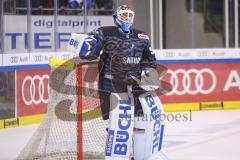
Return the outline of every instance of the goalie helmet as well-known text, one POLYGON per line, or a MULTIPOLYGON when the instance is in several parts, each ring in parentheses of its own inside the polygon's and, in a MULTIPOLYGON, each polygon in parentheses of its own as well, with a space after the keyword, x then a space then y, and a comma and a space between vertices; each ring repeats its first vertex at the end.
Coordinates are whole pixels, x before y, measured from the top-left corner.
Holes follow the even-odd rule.
POLYGON ((115 24, 121 28, 124 32, 129 32, 133 24, 134 17, 135 13, 134 12, 129 5, 125 4, 120 6, 119 6, 117 10, 114 14, 114 16, 113 14, 115 24))

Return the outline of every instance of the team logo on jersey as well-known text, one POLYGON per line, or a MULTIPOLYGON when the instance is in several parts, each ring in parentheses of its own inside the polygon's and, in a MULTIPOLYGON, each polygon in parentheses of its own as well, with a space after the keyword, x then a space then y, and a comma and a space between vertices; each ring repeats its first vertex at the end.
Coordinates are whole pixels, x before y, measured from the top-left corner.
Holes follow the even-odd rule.
POLYGON ((149 40, 149 39, 148 35, 142 34, 138 34, 138 38, 143 39, 145 39, 149 40))
POLYGON ((123 57, 122 60, 123 64, 139 64, 141 59, 140 57, 123 57))
POLYGON ((139 64, 141 60, 141 57, 124 57, 126 56, 123 57, 115 55, 112 57, 112 63, 115 64, 122 64, 126 65, 131 64, 139 64))

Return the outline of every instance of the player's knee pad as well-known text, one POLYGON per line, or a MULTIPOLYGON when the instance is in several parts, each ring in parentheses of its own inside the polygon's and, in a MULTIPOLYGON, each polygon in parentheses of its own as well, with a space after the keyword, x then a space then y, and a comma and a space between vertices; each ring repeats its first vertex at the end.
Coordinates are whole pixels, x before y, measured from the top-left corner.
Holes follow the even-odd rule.
POLYGON ((109 121, 108 136, 105 149, 105 159, 121 159, 123 160, 130 159, 130 154, 132 146, 133 123, 131 116, 134 114, 134 110, 133 103, 129 97, 128 93, 111 93, 110 98, 110 108, 109 121))
POLYGON ((163 138, 164 126, 163 122, 160 121, 160 115, 162 111, 163 113, 163 108, 161 102, 157 96, 154 92, 148 92, 139 96, 139 99, 141 103, 143 111, 143 117, 136 117, 134 121, 135 132, 133 137, 134 141, 134 156, 135 160, 145 160, 153 155, 158 153, 161 151, 163 138))

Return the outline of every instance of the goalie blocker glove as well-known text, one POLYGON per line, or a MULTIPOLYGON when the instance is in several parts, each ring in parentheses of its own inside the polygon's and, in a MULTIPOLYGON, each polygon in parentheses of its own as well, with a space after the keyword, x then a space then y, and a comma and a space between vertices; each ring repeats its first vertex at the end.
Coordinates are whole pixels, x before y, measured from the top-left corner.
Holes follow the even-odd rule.
POLYGON ((89 36, 88 36, 85 38, 80 51, 79 53, 79 57, 83 59, 86 57, 88 57, 89 60, 93 60, 97 58, 98 57, 94 54, 93 53, 93 49, 97 44, 97 40, 91 35, 89 36))
POLYGON ((75 55, 75 56, 79 56, 80 58, 85 59, 92 60, 97 58, 98 57, 94 52, 93 50, 97 44, 97 40, 95 39, 93 35, 89 35, 83 34, 72 33, 71 37, 68 44, 68 50, 72 51, 75 55))

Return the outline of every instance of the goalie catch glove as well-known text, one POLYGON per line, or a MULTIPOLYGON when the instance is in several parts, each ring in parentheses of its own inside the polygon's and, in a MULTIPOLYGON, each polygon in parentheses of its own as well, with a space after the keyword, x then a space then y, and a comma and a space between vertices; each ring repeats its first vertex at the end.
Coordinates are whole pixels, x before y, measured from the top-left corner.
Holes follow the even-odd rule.
POLYGON ((138 85, 140 81, 141 77, 141 72, 133 72, 131 71, 127 73, 125 79, 123 80, 124 82, 125 83, 129 85, 138 85))
POLYGON ((141 79, 140 79, 136 77, 131 75, 131 78, 135 80, 141 88, 145 90, 146 91, 153 91, 159 89, 160 85, 159 76, 157 71, 155 70, 157 69, 151 68, 144 68, 146 69, 142 70, 141 75, 141 79))

